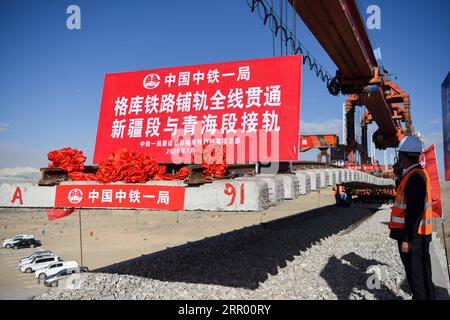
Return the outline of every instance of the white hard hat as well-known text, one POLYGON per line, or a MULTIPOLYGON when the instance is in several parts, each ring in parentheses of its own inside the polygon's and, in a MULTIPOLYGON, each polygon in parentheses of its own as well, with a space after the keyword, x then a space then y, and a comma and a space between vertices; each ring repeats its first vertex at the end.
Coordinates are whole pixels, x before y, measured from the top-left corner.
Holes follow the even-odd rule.
POLYGON ((400 142, 398 151, 400 152, 415 153, 419 153, 423 152, 423 146, 420 140, 417 138, 413 136, 407 136, 400 142))

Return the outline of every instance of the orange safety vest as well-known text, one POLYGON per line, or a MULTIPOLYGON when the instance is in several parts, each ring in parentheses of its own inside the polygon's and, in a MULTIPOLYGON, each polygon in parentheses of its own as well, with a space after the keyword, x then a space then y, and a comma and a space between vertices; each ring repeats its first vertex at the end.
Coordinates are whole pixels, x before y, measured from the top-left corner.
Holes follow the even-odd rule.
POLYGON ((396 190, 395 202, 391 210, 391 219, 389 225, 390 229, 405 229, 406 202, 406 198, 404 192, 405 187, 408 180, 414 173, 419 173, 424 179, 426 183, 426 190, 425 207, 423 213, 421 222, 419 227, 418 234, 423 235, 431 235, 432 231, 432 206, 431 183, 430 178, 428 174, 424 169, 414 168, 403 177, 399 185, 396 190))

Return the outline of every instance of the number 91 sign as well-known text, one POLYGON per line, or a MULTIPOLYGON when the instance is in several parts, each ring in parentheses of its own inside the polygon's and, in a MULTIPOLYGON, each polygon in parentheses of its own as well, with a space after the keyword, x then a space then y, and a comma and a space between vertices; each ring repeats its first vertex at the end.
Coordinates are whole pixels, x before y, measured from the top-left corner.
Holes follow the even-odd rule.
POLYGON ((234 205, 235 203, 244 204, 245 198, 245 192, 244 185, 245 184, 241 183, 237 191, 234 185, 230 183, 226 183, 224 193, 226 195, 229 197, 229 201, 227 205, 227 207, 234 205))

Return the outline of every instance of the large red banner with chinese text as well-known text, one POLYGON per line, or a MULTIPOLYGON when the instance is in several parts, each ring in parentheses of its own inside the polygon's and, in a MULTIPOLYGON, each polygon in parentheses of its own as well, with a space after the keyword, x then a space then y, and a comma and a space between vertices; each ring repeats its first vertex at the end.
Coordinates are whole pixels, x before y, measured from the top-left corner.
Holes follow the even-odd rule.
POLYGON ((94 157, 94 163, 101 163, 111 153, 125 147, 137 152, 146 153, 153 157, 160 163, 191 163, 196 162, 193 156, 202 145, 226 146, 227 162, 279 161, 298 160, 298 153, 302 55, 262 59, 121 73, 105 74, 104 85, 94 157))
POLYGON ((132 185, 116 184, 118 185, 110 184, 106 185, 60 185, 56 186, 55 207, 94 208, 132 208, 147 209, 170 210, 184 210, 184 202, 185 190, 184 186, 172 186, 144 185, 136 184, 132 185))

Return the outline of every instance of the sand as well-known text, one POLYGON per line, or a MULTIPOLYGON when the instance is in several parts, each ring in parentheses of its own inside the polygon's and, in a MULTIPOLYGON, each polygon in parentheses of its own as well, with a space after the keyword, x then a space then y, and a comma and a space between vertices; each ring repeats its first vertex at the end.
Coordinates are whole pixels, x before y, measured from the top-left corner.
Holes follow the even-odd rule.
MULTIPOLYGON (((334 194, 329 188, 321 191, 320 195, 316 192, 301 197, 295 200, 287 201, 276 207, 272 207, 260 213, 224 212, 174 212, 131 210, 82 210, 81 214, 83 246, 83 265, 87 266, 92 270, 146 254, 156 252, 167 248, 249 226, 324 206, 334 204, 334 194)), ((45 210, 27 209, 0 209, 0 238, 4 239, 19 233, 33 234, 35 238, 41 240, 45 250, 51 250, 65 260, 76 260, 81 263, 80 244, 79 213, 74 213, 67 217, 49 222, 45 210)), ((0 288, 6 282, 0 277, 0 288)))

